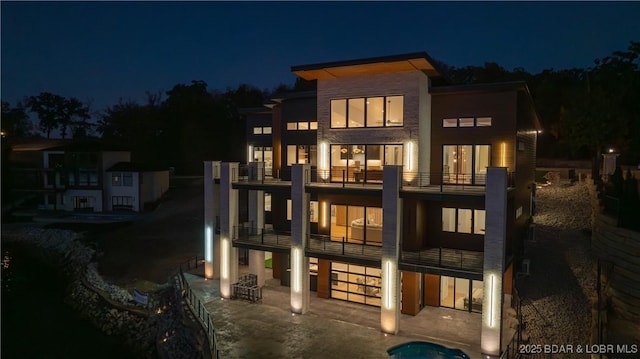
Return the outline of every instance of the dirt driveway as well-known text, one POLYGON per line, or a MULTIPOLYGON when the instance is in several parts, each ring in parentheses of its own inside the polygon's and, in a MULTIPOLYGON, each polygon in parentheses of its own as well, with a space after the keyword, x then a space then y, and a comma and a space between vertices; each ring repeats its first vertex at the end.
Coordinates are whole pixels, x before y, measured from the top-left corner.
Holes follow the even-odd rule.
POLYGON ((136 284, 138 288, 145 286, 145 281, 160 284, 166 283, 180 263, 203 253, 203 177, 171 177, 171 186, 165 198, 155 211, 144 213, 132 224, 107 232, 95 234, 98 245, 98 259, 99 271, 106 279, 124 287, 130 287, 136 284))

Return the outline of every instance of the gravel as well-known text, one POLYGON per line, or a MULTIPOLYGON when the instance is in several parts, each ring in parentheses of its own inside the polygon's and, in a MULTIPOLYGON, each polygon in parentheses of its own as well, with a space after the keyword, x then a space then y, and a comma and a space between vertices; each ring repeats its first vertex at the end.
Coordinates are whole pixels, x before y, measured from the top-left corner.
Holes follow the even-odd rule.
MULTIPOLYGON (((539 188, 537 192, 537 214, 533 217, 536 224, 536 237, 534 241, 525 241, 525 257, 531 260, 530 275, 518 279, 517 286, 522 302, 522 311, 524 327, 524 337, 532 345, 580 345, 584 346, 590 343, 592 320, 592 304, 596 295, 596 262, 590 247, 591 225, 591 205, 588 185, 579 183, 573 186, 557 184, 539 188)), ((584 354, 566 354, 561 357, 584 357, 584 354)))

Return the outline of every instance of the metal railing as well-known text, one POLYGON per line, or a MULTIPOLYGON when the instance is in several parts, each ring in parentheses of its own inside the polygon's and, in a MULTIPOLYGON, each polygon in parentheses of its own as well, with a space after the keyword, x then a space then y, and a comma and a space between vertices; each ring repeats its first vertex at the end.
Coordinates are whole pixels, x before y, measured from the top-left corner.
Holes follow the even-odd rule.
POLYGON ((207 335, 207 338, 212 355, 214 359, 220 359, 220 353, 218 347, 218 339, 210 316, 205 307, 190 287, 188 282, 184 276, 183 267, 190 269, 198 267, 198 261, 197 256, 179 265, 179 282, 180 288, 184 293, 184 297, 192 313, 196 316, 207 335), (196 263, 192 268, 191 263, 196 263))
POLYGON ((380 243, 373 245, 358 240, 350 239, 343 237, 332 237, 327 235, 311 234, 307 244, 307 249, 312 252, 340 255, 346 255, 362 257, 364 258, 377 260, 381 258, 382 247, 381 246, 381 242, 369 242, 372 243, 380 243))
POLYGON ((232 236, 232 240, 238 242, 242 242, 254 244, 278 246, 290 247, 291 243, 291 232, 284 232, 269 230, 262 228, 249 227, 241 225, 239 226, 234 226, 232 236))
POLYGON ((463 270, 467 270, 477 272, 482 272, 483 268, 484 253, 472 251, 446 248, 439 247, 417 251, 401 251, 401 261, 409 264, 430 266, 463 270))
MULTIPOLYGON (((439 190, 441 192, 447 190, 483 190, 486 184, 486 173, 465 173, 431 172, 402 171, 402 185, 409 187, 439 190)), ((367 170, 346 169, 342 168, 326 170, 311 168, 310 173, 311 182, 333 184, 341 187, 360 185, 381 185, 383 181, 383 169, 367 170)), ((248 167, 245 165, 239 169, 239 176, 232 176, 232 181, 251 182, 258 182, 291 181, 291 168, 287 167, 280 169, 260 169, 261 173, 252 173, 248 167)), ((508 172, 508 187, 515 187, 515 172, 508 172)))

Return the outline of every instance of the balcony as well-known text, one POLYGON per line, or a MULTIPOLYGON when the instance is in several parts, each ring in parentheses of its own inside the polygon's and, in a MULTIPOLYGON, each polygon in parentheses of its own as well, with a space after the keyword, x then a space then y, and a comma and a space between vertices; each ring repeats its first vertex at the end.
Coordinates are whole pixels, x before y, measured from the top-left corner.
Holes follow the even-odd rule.
POLYGON ((291 236, 290 232, 280 232, 259 228, 255 228, 243 226, 236 226, 232 235, 233 246, 252 249, 270 251, 276 250, 284 252, 289 250, 291 246, 291 236))
POLYGON ((432 248, 419 251, 401 251, 401 263, 421 267, 430 267, 477 273, 483 273, 484 253, 480 252, 447 248, 432 248))
MULTIPOLYGON (((350 259, 354 259, 370 263, 379 263, 381 259, 381 246, 374 246, 347 240, 343 237, 339 238, 316 234, 310 234, 306 249, 307 256, 341 260, 350 259)), ((258 250, 287 252, 291 247, 291 236, 290 232, 280 232, 269 230, 240 226, 236 226, 232 235, 233 245, 236 247, 240 247, 258 250)))
POLYGON ((309 239, 306 251, 308 255, 322 258, 343 260, 347 258, 352 259, 358 259, 366 263, 379 264, 381 260, 382 248, 378 246, 364 244, 358 241, 348 240, 343 237, 331 237, 327 235, 312 234, 309 239))

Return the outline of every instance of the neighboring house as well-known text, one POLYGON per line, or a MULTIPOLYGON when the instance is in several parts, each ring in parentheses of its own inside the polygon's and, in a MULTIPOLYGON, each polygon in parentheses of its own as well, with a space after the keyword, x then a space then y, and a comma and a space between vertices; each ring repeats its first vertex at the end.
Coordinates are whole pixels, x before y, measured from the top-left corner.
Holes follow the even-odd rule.
POLYGON ((151 167, 138 163, 124 162, 120 162, 107 169, 105 182, 109 182, 111 186, 105 186, 105 191, 106 207, 108 211, 127 210, 131 210, 137 212, 143 212, 145 204, 152 203, 160 199, 169 187, 169 171, 151 167))
POLYGON ((50 210, 100 212, 125 209, 135 211, 141 211, 145 203, 157 200, 168 188, 168 170, 143 172, 130 166, 128 172, 122 171, 122 185, 112 181, 112 175, 108 170, 118 165, 127 167, 131 157, 130 152, 118 147, 94 140, 75 141, 71 140, 38 140, 13 146, 10 158, 12 165, 12 190, 27 195, 36 195, 37 209, 50 210), (141 185, 138 179, 144 173, 145 180, 149 176, 149 186, 141 185), (125 187, 132 187, 127 191, 121 191, 125 187), (134 176, 136 180, 134 188, 133 183, 134 176))
POLYGON ((470 321, 482 321, 482 353, 497 357, 504 348, 501 302, 510 305, 513 281, 522 259, 522 240, 529 234, 534 197, 535 153, 539 122, 528 88, 523 82, 458 86, 431 86, 431 79, 441 76, 426 53, 410 54, 291 67, 293 72, 305 80, 317 80, 317 91, 277 95, 266 108, 246 110, 250 164, 245 178, 236 163, 205 162, 205 252, 208 276, 221 276, 221 296, 231 297, 231 284, 237 280, 236 248, 249 250, 250 271, 265 277, 259 263, 267 252, 272 253, 273 276, 291 288, 291 306, 293 313, 304 313, 308 308, 308 294, 380 307, 382 331, 397 334, 399 313, 415 315, 425 306, 450 308, 468 312, 470 321), (240 192, 247 192, 249 214, 239 213, 240 192), (265 157, 257 148, 271 148, 272 163, 268 172, 265 157), (214 240, 211 227, 220 224, 220 237, 214 240), (269 127, 270 134, 254 132, 269 127), (247 223, 238 223, 240 218, 248 218, 247 223))

